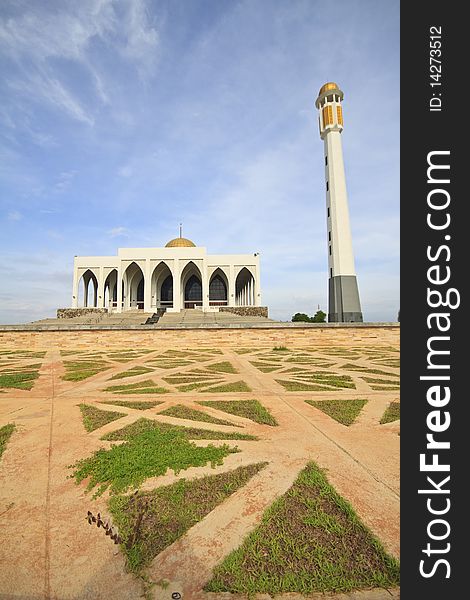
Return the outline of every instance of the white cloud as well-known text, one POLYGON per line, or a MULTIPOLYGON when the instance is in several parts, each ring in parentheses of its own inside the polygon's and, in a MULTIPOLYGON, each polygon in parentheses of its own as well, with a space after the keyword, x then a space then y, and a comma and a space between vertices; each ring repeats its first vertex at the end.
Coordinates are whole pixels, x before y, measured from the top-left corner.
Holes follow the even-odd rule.
POLYGON ((13 221, 18 221, 22 219, 23 217, 23 216, 20 212, 15 210, 16 211, 10 211, 7 215, 8 220, 13 221))
POLYGON ((110 229, 107 233, 111 238, 118 237, 128 237, 129 235, 129 230, 124 227, 121 226, 110 229))

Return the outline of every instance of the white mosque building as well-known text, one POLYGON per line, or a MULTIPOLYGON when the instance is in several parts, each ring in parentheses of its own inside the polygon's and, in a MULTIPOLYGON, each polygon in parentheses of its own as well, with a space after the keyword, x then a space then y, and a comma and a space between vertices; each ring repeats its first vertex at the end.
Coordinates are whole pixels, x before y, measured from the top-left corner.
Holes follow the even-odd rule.
POLYGON ((181 236, 181 231, 180 236, 168 242, 163 248, 119 248, 116 256, 74 256, 72 308, 107 308, 109 312, 121 312, 141 309, 145 312, 156 312, 163 309, 169 312, 178 312, 184 309, 194 308, 206 311, 217 311, 222 307, 257 307, 261 305, 259 254, 209 255, 205 247, 198 247, 191 241, 181 236))

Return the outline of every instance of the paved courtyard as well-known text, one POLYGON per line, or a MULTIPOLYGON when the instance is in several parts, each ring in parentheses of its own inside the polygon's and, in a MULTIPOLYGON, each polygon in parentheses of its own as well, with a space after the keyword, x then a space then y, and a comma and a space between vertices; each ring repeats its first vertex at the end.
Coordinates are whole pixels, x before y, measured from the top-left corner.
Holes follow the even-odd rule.
MULTIPOLYGON (((305 345, 282 347, 254 341, 245 347, 191 346, 184 348, 162 344, 128 347, 64 348, 2 348, 0 355, 0 427, 14 422, 15 429, 0 460, 0 598, 46 599, 121 599, 146 597, 162 599, 179 598, 231 598, 231 593, 203 591, 218 565, 255 530, 266 510, 290 489, 309 461, 314 461, 324 472, 337 493, 350 503, 360 520, 379 539, 388 554, 399 558, 399 419, 383 417, 391 407, 399 408, 399 349, 377 340, 376 345, 305 345), (155 422, 186 429, 188 438, 197 446, 237 447, 213 468, 209 463, 145 478, 139 489, 147 492, 181 480, 225 473, 254 464, 264 465, 193 526, 155 556, 138 577, 127 571, 125 554, 99 529, 86 523, 87 511, 109 518, 109 489, 94 498, 97 487, 87 492, 87 480, 76 484, 71 465, 126 439, 125 434, 140 426, 149 431, 155 422), (351 408, 352 416, 342 417, 332 401, 351 408), (212 432, 210 439, 204 439, 204 431, 212 432), (87 414, 91 420, 87 430, 85 425, 87 414)), ((398 598, 398 588, 339 594, 335 598, 398 598)))

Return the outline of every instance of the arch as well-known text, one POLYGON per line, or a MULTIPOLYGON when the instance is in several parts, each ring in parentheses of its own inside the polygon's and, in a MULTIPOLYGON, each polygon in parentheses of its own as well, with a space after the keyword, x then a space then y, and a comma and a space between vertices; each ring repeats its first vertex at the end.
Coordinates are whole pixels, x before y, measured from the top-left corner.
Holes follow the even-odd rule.
POLYGON ((255 306, 255 281, 253 275, 250 270, 245 267, 243 267, 238 274, 235 283, 235 302, 237 306, 255 306))
POLYGON ((97 307, 98 293, 98 279, 95 273, 91 269, 87 269, 80 278, 78 286, 78 301, 77 303, 79 307, 97 307), (91 281, 92 286, 89 285, 91 281), (80 304, 80 298, 82 299, 80 304))
POLYGON ((168 309, 173 307, 173 275, 169 266, 162 260, 153 270, 151 280, 151 289, 152 299, 151 304, 152 308, 168 309))
POLYGON ((137 309, 143 309, 144 307, 145 279, 144 274, 140 266, 136 262, 132 262, 125 270, 123 276, 123 286, 124 290, 123 295, 123 304, 124 310, 137 309))
POLYGON ((198 267, 191 260, 184 268, 181 275, 182 305, 186 308, 194 308, 197 306, 202 306, 203 302, 202 279, 201 273, 198 267))
POLYGON ((226 275, 221 268, 217 268, 211 276, 209 284, 209 306, 226 306, 228 303, 228 280, 226 275))
POLYGON ((104 287, 104 307, 109 310, 117 308, 117 283, 118 273, 117 269, 112 269, 108 274, 105 280, 104 287))

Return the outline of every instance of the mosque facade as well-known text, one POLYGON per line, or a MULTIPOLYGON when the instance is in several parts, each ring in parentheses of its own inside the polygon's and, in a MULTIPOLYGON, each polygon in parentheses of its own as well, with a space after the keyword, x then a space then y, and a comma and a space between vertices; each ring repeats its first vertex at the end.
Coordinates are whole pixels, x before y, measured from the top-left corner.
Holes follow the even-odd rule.
POLYGON ((74 261, 72 308, 107 308, 109 312, 122 312, 131 310, 179 312, 183 309, 199 309, 205 311, 217 311, 222 307, 261 307, 260 266, 258 254, 209 255, 205 247, 200 247, 180 235, 160 248, 119 248, 116 256, 75 256, 74 261))

